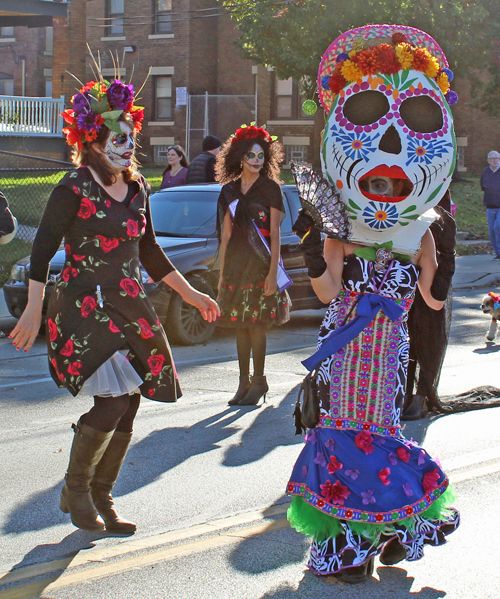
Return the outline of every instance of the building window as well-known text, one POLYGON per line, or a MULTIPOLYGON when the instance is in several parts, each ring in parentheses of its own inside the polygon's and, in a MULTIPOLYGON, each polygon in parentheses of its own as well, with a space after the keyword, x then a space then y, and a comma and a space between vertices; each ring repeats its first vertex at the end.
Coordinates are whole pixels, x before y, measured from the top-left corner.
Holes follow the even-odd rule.
POLYGON ((124 0, 106 0, 106 16, 108 19, 107 23, 108 23, 107 35, 112 36, 119 36, 124 34, 124 0))
POLYGON ((167 33, 172 33, 172 18, 171 14, 172 8, 172 0, 154 0, 155 25, 154 32, 158 34, 167 33))
POLYGON ((0 73, 0 95, 10 96, 14 96, 14 80, 11 74, 0 73))
POLYGON ((154 162, 156 163, 163 164, 167 164, 168 162, 167 158, 168 148, 170 146, 164 145, 155 145, 154 148, 154 162))
POLYGON ((0 37, 7 37, 9 38, 14 37, 14 27, 0 27, 0 37))
POLYGON ((45 82, 45 97, 50 98, 52 98, 52 79, 46 79, 45 82))
POLYGON ((302 104, 306 98, 300 92, 300 87, 298 83, 291 78, 284 80, 279 79, 275 74, 274 79, 274 94, 275 98, 274 105, 274 118, 281 119, 315 118, 302 112, 302 104))
POLYGON ((307 161, 308 150, 308 146, 304 145, 285 145, 286 157, 286 165, 290 165, 291 161, 298 162, 302 162, 307 161))
POLYGON ((53 27, 46 27, 45 30, 45 55, 53 55, 53 27))
POLYGON ((155 106, 155 120, 159 121, 162 120, 170 120, 172 117, 172 78, 169 76, 154 76, 155 106))

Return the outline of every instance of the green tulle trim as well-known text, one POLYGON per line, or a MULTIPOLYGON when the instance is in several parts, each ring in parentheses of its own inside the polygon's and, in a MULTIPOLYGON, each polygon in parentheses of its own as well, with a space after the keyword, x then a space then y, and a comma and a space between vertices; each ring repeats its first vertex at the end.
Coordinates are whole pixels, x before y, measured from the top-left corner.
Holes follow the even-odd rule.
MULTIPOLYGON (((339 520, 322 512, 306 502, 299 496, 295 496, 287 512, 287 517, 291 526, 301 533, 313 537, 320 542, 330 537, 335 537, 344 532, 339 520)), ((430 520, 446 519, 450 512, 449 507, 456 497, 453 489, 450 485, 447 490, 426 510, 419 515, 430 520)), ((371 541, 375 541, 381 533, 390 534, 394 532, 394 525, 390 523, 379 524, 365 523, 349 521, 349 526, 353 533, 362 536, 371 541)), ((398 526, 405 526, 410 532, 414 532, 415 520, 414 516, 398 522, 398 526)))

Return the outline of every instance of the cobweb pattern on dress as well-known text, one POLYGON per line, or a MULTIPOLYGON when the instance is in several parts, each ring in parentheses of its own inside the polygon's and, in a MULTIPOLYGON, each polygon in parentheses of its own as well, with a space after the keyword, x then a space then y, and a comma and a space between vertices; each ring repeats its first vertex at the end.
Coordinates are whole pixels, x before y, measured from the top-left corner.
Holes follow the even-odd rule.
POLYGON ((291 162, 291 168, 299 194, 300 201, 304 210, 312 219, 316 228, 333 238, 346 242, 351 238, 351 225, 346 207, 342 201, 338 191, 326 178, 312 170, 311 166, 305 163, 297 163, 291 162))

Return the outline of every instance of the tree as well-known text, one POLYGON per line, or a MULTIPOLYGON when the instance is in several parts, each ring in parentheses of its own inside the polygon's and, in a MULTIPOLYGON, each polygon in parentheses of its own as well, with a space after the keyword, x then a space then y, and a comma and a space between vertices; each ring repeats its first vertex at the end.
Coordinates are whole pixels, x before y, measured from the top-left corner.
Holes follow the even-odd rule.
POLYGON ((322 55, 329 45, 339 34, 352 28, 372 23, 392 23, 409 25, 426 31, 441 45, 456 75, 469 77, 474 73, 478 103, 494 116, 500 116, 500 104, 498 100, 500 89, 500 20, 497 0, 399 0, 220 0, 231 14, 241 35, 237 42, 246 56, 266 65, 273 66, 278 76, 284 79, 291 77, 303 83, 304 90, 310 99, 314 97, 318 67, 322 55), (489 73, 487 77, 477 78, 478 72, 485 70, 489 73))

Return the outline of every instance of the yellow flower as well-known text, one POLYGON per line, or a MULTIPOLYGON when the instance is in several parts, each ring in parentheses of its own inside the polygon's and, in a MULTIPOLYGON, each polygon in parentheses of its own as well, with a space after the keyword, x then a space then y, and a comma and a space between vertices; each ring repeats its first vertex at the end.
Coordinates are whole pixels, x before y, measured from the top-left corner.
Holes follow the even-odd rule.
POLYGON ((341 69, 341 73, 345 79, 349 82, 354 82, 362 78, 363 74, 360 68, 355 63, 350 60, 345 60, 341 69))
POLYGON ((349 51, 348 54, 349 58, 353 58, 357 53, 357 51, 353 49, 354 50, 349 51))
POLYGON ((354 39, 352 46, 352 49, 357 52, 367 48, 367 44, 365 39, 363 37, 359 36, 354 39))
POLYGON ((441 90, 443 94, 445 94, 450 90, 450 86, 447 74, 445 72, 441 72, 436 79, 436 81, 441 90))
POLYGON ((407 70, 411 69, 413 61, 413 55, 411 51, 411 46, 407 43, 400 43, 395 46, 395 52, 396 50, 397 57, 402 69, 407 70))
POLYGON ((434 57, 430 55, 429 56, 429 63, 425 71, 425 73, 428 77, 433 78, 437 75, 440 69, 440 66, 438 60, 434 57))

